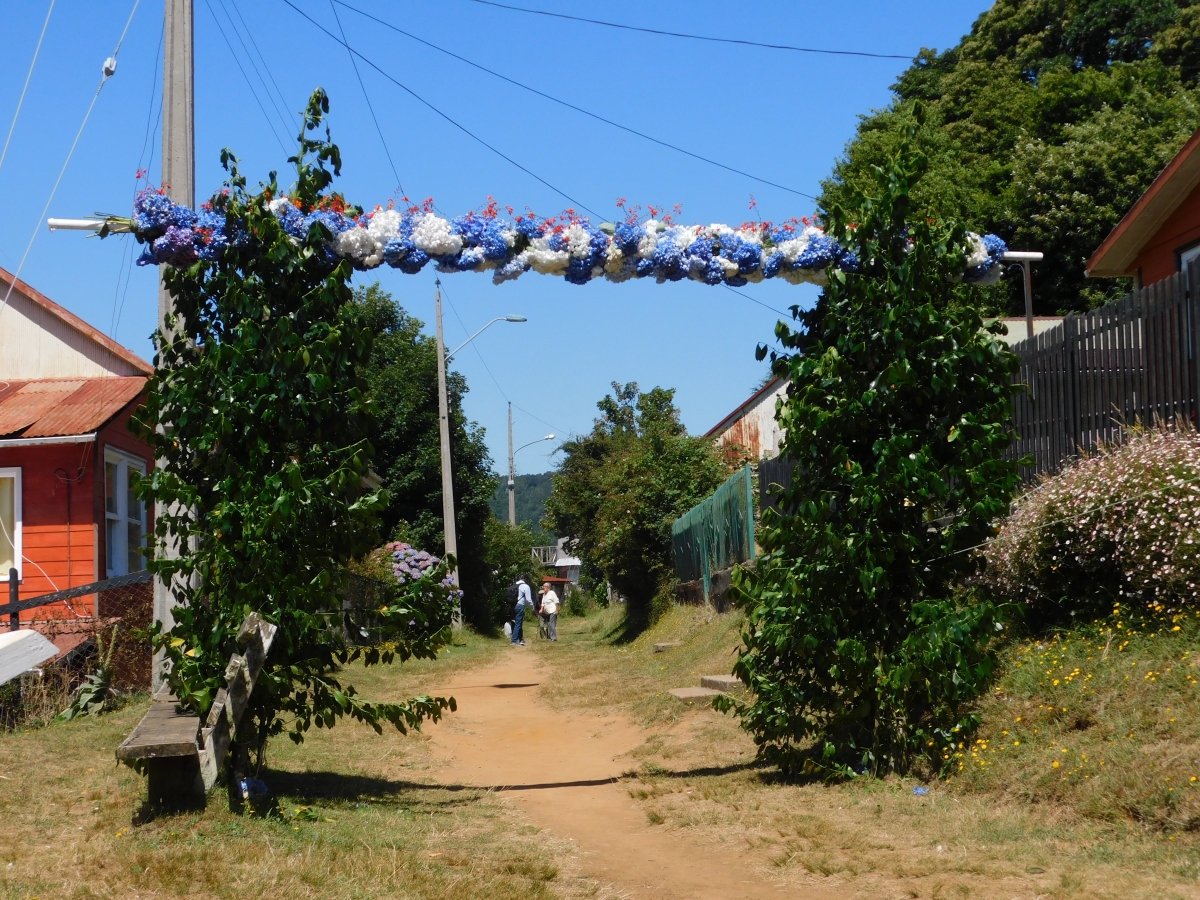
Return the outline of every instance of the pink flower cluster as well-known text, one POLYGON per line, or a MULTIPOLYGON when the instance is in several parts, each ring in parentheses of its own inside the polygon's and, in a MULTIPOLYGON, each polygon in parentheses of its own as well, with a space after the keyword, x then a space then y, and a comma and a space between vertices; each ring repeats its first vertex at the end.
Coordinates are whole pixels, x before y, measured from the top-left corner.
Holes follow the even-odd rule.
POLYGON ((1200 434, 1186 426, 1136 430, 1122 444, 1106 448, 1070 463, 1060 474, 1047 478, 1017 501, 999 533, 986 549, 989 581, 1007 597, 1033 605, 1046 600, 1072 603, 1086 610, 1101 595, 1120 603, 1161 611, 1196 605, 1200 574, 1200 434), (1045 592, 1069 586, 1080 594, 1075 598, 1048 597, 1045 592), (1092 586, 1087 583, 1089 573, 1097 580, 1092 586))

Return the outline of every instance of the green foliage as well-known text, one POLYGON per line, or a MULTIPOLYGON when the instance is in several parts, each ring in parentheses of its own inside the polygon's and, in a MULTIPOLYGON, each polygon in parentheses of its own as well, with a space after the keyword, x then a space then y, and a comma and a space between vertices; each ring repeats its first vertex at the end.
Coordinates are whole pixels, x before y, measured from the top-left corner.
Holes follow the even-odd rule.
POLYGON ((97 658, 94 670, 88 675, 69 705, 58 717, 61 721, 68 721, 81 715, 99 714, 106 708, 111 694, 113 681, 112 656, 117 643, 119 624, 113 624, 112 632, 106 650, 102 631, 95 635, 97 658))
POLYGON ((489 628, 495 628, 511 618, 513 610, 505 598, 506 589, 520 577, 524 577, 535 594, 545 571, 540 562, 532 556, 534 546, 540 546, 540 536, 524 523, 515 527, 489 516, 484 525, 484 553, 483 560, 489 575, 486 605, 479 620, 489 628))
MULTIPOLYGON (((518 474, 515 479, 515 504, 516 520, 518 524, 529 524, 546 538, 545 545, 553 544, 557 538, 541 530, 540 524, 545 516, 545 504, 552 491, 552 473, 546 473, 523 475, 518 474)), ((496 478, 494 492, 489 503, 493 514, 497 519, 508 522, 507 475, 496 478)))
MULTIPOLYGON (((444 551, 443 513, 438 412, 436 338, 422 334, 423 323, 408 313, 377 283, 354 289, 355 309, 374 338, 369 359, 360 369, 377 416, 374 465, 388 497, 380 513, 384 534, 441 555, 444 551)), ((495 477, 485 443, 483 429, 467 419, 461 406, 468 387, 462 374, 450 371, 447 379, 451 455, 455 500, 460 584, 464 590, 463 611, 467 622, 487 629, 492 623, 486 611, 491 588, 489 572, 484 564, 484 530, 495 477)))
POLYGON ((630 616, 639 621, 652 620, 656 606, 652 603, 664 580, 673 577, 670 523, 717 489, 729 472, 710 439, 688 436, 673 402, 674 390, 658 388, 640 394, 637 384, 613 384, 614 392, 597 403, 601 413, 590 434, 564 443, 562 464, 553 477, 553 492, 548 500, 546 521, 557 534, 569 537, 568 547, 582 559, 583 574, 593 586, 608 582, 628 601, 630 616))
MULTIPOLYGON (((928 116, 915 141, 929 159, 929 173, 914 189, 914 200, 932 215, 969 222, 974 231, 995 231, 1015 249, 1037 249, 1047 254, 1035 274, 1035 311, 1040 314, 1093 307, 1128 292, 1128 279, 1086 280, 1083 264, 1200 123, 1200 6, 1166 0, 998 0, 976 23, 959 45, 940 54, 925 49, 894 86, 894 102, 862 119, 856 136, 823 188, 821 206, 847 205, 854 194, 871 188, 873 168, 885 163, 903 138, 913 103, 924 102, 928 116)), ((963 302, 995 312, 1023 312, 1023 288, 1014 277, 988 289, 960 288, 963 302)))
POLYGON ((745 705, 726 700, 725 709, 736 708, 764 757, 789 770, 814 765, 828 772, 907 770, 932 741, 971 725, 965 706, 982 690, 993 668, 991 640, 1000 628, 1000 610, 986 600, 954 590, 955 581, 975 568, 968 550, 990 534, 990 523, 1004 513, 1017 480, 1016 463, 1002 459, 1009 442, 1010 380, 1016 359, 987 331, 976 311, 955 301, 953 280, 964 261, 965 228, 930 220, 911 201, 925 168, 925 158, 912 146, 920 120, 919 115, 887 166, 877 171, 873 192, 855 197, 852 215, 835 206, 826 217, 831 231, 865 262, 860 275, 836 274, 796 332, 780 322, 776 336, 795 353, 773 359, 774 371, 791 379, 791 389, 777 417, 786 434, 782 450, 796 462, 791 489, 781 497, 782 515, 766 510, 760 540, 766 552, 754 569, 735 572, 733 593, 748 614, 743 647, 734 669, 756 696, 745 705))
MULTIPOLYGON (((361 374, 370 359, 371 336, 352 300, 349 263, 331 261, 322 244, 331 237, 323 225, 315 225, 303 241, 292 241, 266 203, 279 193, 274 174, 258 194, 248 191, 231 152, 221 155, 229 174, 225 190, 212 197, 212 207, 245 224, 246 240, 229 243, 218 259, 164 272, 177 313, 156 336, 156 368, 148 389, 146 434, 161 465, 137 485, 140 498, 164 505, 155 523, 156 553, 149 567, 171 587, 177 602, 174 630, 156 639, 170 663, 169 685, 182 704, 204 716, 219 689, 243 619, 252 610, 278 626, 278 634, 239 728, 238 741, 258 747, 286 728, 297 742, 312 725, 329 727, 346 715, 379 729, 385 721, 403 731, 454 706, 452 700, 424 697, 389 703, 365 702, 335 676, 340 667, 360 657, 368 664, 434 654, 448 632, 404 638, 391 647, 349 651, 337 643, 322 613, 339 607, 340 574, 348 561, 377 543, 377 517, 387 498, 364 487, 371 462, 374 421, 361 374), (173 544, 177 558, 161 552, 173 544)), ((287 194, 305 210, 341 204, 340 198, 323 194, 341 167, 337 146, 307 135, 320 127, 329 102, 320 89, 309 100, 295 162, 297 181, 287 194)), ((397 597, 396 609, 438 604, 439 583, 419 583, 412 598, 397 597)))

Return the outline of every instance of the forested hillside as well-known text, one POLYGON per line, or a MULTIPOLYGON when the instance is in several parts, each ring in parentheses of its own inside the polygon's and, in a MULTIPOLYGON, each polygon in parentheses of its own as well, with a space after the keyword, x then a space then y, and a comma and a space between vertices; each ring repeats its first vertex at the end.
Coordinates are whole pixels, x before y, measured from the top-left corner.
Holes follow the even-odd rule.
MULTIPOLYGON (((928 113, 919 140, 931 167, 914 194, 933 216, 957 217, 973 230, 999 233, 1013 249, 1042 250, 1047 256, 1035 273, 1035 311, 1040 315, 1091 308, 1130 290, 1128 279, 1085 279, 1084 262, 1200 123, 1200 3, 1186 0, 997 0, 958 45, 945 51, 925 50, 893 86, 893 104, 863 117, 857 133, 822 190, 821 207, 844 203, 852 187, 870 184, 871 171, 898 142, 911 105, 919 99, 928 113)), ((1024 304, 1018 278, 1006 278, 984 296, 991 311, 1021 312, 1024 304)))
MULTIPOLYGON (((545 503, 551 492, 551 473, 516 475, 516 516, 517 524, 529 523, 536 529, 540 529, 540 523, 545 514, 545 503)), ((495 491, 490 501, 492 511, 496 518, 502 521, 508 521, 507 477, 502 476, 497 480, 495 491)))

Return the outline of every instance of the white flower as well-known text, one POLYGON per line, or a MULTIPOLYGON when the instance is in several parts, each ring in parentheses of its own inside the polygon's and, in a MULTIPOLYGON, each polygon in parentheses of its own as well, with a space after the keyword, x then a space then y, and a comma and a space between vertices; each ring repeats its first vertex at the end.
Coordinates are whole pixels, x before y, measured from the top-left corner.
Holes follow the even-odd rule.
POLYGON ((450 225, 447 220, 432 214, 425 214, 413 230, 412 238, 415 245, 433 257, 457 254, 462 249, 463 243, 461 237, 450 233, 450 225))
POLYGON ((518 236, 518 232, 512 229, 506 229, 501 231, 501 235, 509 248, 514 247, 518 236))
POLYGON ((541 274, 561 274, 566 268, 570 259, 570 255, 566 250, 559 251, 551 250, 548 246, 548 237, 538 237, 532 241, 529 248, 521 254, 528 262, 533 269, 541 274))
POLYGON ((617 273, 622 269, 625 263, 625 258, 623 253, 616 244, 610 241, 606 251, 606 261, 604 267, 605 273, 617 273))
POLYGON ((285 196, 281 196, 269 202, 268 207, 271 212, 278 216, 282 209, 291 205, 291 199, 285 196))
POLYGON ((648 259, 652 258, 659 238, 658 227, 660 223, 656 220, 650 219, 643 225, 645 233, 639 243, 637 256, 642 259, 648 259))
POLYGON ((761 245, 762 243, 762 236, 761 229, 757 226, 739 228, 735 233, 744 241, 761 245))
POLYGON ((971 249, 965 264, 966 268, 973 268, 982 264, 987 261, 989 257, 987 249, 981 237, 970 231, 967 235, 967 239, 971 249))
POLYGON ((398 238, 402 216, 399 211, 392 209, 376 211, 371 217, 367 230, 379 244, 386 245, 389 240, 398 238))
MULTIPOLYGON (((797 258, 807 250, 811 238, 806 232, 802 232, 800 236, 780 243, 776 246, 783 255, 785 260, 789 267, 794 264, 797 258)), ((784 274, 782 270, 780 274, 784 274)))
POLYGON ((339 256, 351 260, 356 266, 367 269, 379 266, 383 260, 383 245, 374 239, 367 228, 353 227, 337 235, 334 245, 334 250, 339 256))
POLYGON ((738 274, 739 268, 735 262, 724 257, 717 257, 718 261, 724 271, 726 278, 734 277, 738 274))
POLYGON ((565 235, 568 243, 568 253, 575 258, 586 258, 591 252, 591 236, 583 226, 577 223, 571 225, 567 230, 565 235))

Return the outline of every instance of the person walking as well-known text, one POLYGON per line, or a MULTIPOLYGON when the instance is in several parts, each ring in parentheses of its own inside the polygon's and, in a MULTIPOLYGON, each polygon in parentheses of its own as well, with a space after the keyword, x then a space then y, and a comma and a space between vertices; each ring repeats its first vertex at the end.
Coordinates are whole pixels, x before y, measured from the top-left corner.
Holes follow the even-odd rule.
POLYGON ((546 622, 547 636, 550 641, 557 641, 557 632, 556 628, 557 618, 560 601, 549 582, 544 582, 542 586, 541 602, 539 612, 546 622))
POLYGON ((527 643, 523 640, 523 620, 526 607, 532 610, 534 606, 530 588, 522 575, 516 582, 518 597, 514 613, 514 620, 511 644, 523 646, 527 643))

